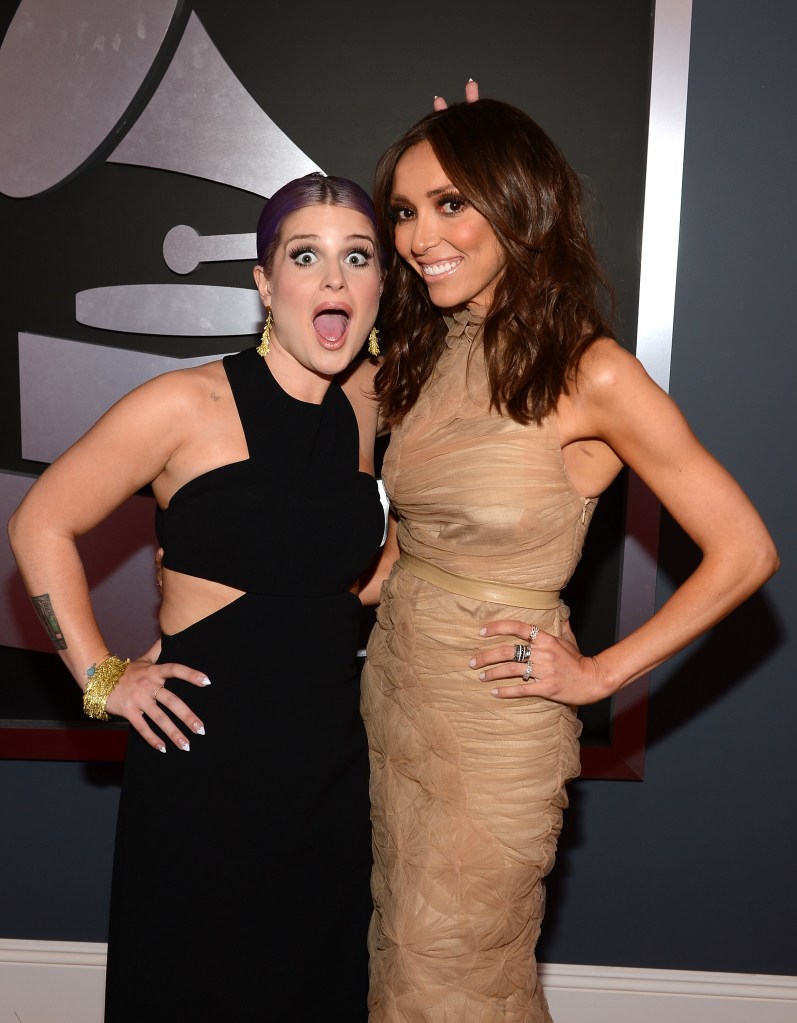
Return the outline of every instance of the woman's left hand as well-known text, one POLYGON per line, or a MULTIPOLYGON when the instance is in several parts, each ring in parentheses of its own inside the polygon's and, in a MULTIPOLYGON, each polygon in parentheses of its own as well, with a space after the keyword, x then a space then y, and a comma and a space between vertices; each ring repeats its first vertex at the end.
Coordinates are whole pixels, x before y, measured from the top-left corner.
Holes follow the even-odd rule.
MULTIPOLYGON (((479 85, 473 79, 469 79, 465 86, 465 102, 477 102, 479 98, 479 85)), ((433 107, 435 111, 439 111, 447 109, 447 103, 444 97, 440 96, 434 96, 433 107)))
POLYGON ((529 642, 531 628, 528 623, 515 620, 491 622, 480 631, 485 637, 500 636, 512 637, 512 643, 481 650, 468 663, 478 671, 480 680, 487 684, 509 679, 514 680, 512 684, 492 688, 492 695, 502 699, 536 696, 564 704, 577 706, 596 702, 611 694, 602 683, 598 664, 595 658, 581 655, 570 625, 565 623, 562 636, 558 638, 540 630, 533 641, 529 642), (527 682, 522 681, 528 665, 526 661, 514 662, 516 642, 531 646, 531 678, 527 682))

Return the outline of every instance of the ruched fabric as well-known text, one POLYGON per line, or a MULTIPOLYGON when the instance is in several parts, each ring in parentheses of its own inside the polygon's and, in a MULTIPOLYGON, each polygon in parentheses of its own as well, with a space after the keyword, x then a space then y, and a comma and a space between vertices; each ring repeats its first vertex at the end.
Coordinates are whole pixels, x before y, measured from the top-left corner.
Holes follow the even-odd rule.
MULTIPOLYGON (((482 623, 515 618, 558 636, 569 612, 564 604, 544 612, 485 602, 450 593, 396 566, 385 584, 363 676, 362 707, 369 738, 374 859, 372 890, 375 908, 370 933, 370 1023, 547 1023, 551 1018, 537 974, 534 951, 544 910, 544 877, 553 865, 566 797, 565 782, 577 774, 580 724, 573 709, 536 697, 501 701, 467 664, 476 649, 497 644, 478 635, 482 623)), ((575 567, 595 503, 576 494, 567 476, 553 423, 524 427, 489 410, 479 322, 459 313, 434 376, 411 413, 393 435, 382 472, 399 519, 401 548, 450 572, 547 591, 563 588, 575 567)))

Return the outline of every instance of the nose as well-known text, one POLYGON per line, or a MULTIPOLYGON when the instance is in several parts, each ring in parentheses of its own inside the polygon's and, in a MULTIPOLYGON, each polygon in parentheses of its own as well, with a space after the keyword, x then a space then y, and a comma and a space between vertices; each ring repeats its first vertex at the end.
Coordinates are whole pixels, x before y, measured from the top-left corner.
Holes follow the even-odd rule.
POLYGON ((411 251, 414 256, 422 256, 439 242, 440 238, 438 226, 435 221, 434 214, 425 210, 416 212, 416 217, 412 225, 411 251))
POLYGON ((337 291, 344 287, 345 279, 342 268, 335 261, 329 261, 326 265, 321 283, 323 290, 337 291))

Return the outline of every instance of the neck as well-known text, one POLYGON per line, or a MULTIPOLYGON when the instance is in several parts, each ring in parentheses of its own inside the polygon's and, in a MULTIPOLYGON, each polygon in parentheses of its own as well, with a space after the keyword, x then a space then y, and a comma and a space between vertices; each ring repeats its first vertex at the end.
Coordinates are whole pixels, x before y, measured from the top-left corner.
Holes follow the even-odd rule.
POLYGON ((331 375, 325 375, 314 372, 303 366, 276 345, 272 344, 271 350, 266 359, 268 368, 279 385, 286 393, 300 401, 312 404, 321 404, 333 378, 331 375))

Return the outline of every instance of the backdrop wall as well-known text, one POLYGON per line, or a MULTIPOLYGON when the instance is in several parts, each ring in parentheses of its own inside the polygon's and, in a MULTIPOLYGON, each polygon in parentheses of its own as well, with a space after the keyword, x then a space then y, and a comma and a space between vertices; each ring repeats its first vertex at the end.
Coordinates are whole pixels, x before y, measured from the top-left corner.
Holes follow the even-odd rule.
MULTIPOLYGON (((785 225, 793 213, 794 139, 789 133, 795 81, 789 45, 797 22, 790 0, 769 0, 765 15, 740 0, 694 0, 683 210, 671 388, 699 435, 742 482, 772 527, 786 567, 767 588, 697 648, 655 674, 646 778, 642 783, 578 782, 550 892, 550 918, 540 957, 546 961, 770 973, 797 973, 788 927, 795 911, 790 850, 795 847, 793 793, 794 639, 787 634, 795 595, 793 520, 795 485, 788 442, 795 437, 794 404, 786 390, 795 379, 794 324, 786 320, 793 247, 785 225)), ((603 249, 620 289, 625 335, 632 339, 643 168, 634 159, 644 141, 650 7, 644 2, 533 4, 435 4, 405 3, 394 21, 372 25, 372 5, 348 4, 345 26, 329 25, 300 12, 273 12, 236 0, 232 5, 192 4, 237 77, 299 147, 323 168, 368 182, 375 153, 426 108, 434 91, 455 96, 464 77, 480 77, 486 93, 517 102, 541 121, 580 170, 588 168, 598 196, 595 217, 603 249)), ((98 163, 48 196, 3 205, 29 204, 5 247, 6 282, 16 273, 15 316, 0 341, 10 387, 4 406, 5 470, 34 471, 18 454, 18 410, 14 401, 16 332, 25 329, 108 344, 74 322, 74 293, 83 286, 137 281, 155 263, 143 250, 158 244, 170 227, 204 208, 203 232, 249 231, 261 201, 231 188, 156 171, 98 163), (75 258, 81 233, 92 236, 84 258, 75 258)), ((119 771, 116 765, 0 761, 0 873, 5 880, 0 909, 0 934, 7 937, 103 941, 119 771)), ((664 521, 659 598, 687 571, 694 554, 675 528, 664 521)), ((242 286, 246 264, 232 263, 217 269, 202 268, 203 280, 242 286)), ((236 339, 192 340, 191 355, 231 349, 236 339)), ((8 661, 0 686, 22 686, 19 661, 8 661)), ((117 346, 147 348, 119 334, 117 346)))

